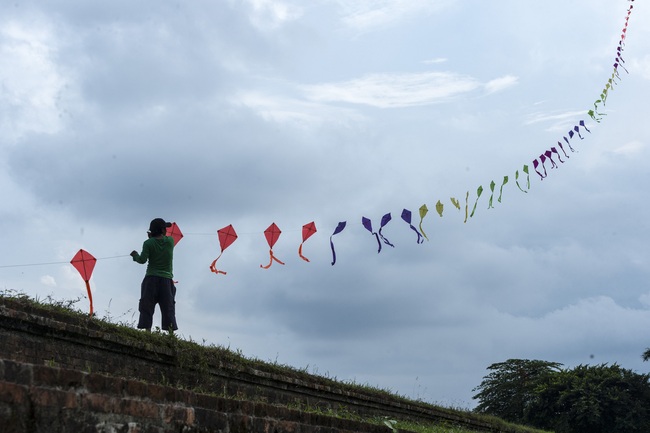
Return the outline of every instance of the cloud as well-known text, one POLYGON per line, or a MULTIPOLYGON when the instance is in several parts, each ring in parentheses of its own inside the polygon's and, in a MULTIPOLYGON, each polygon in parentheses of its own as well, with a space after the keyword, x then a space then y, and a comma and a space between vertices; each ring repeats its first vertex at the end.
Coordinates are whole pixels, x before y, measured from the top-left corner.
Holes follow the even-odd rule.
POLYGON ((362 0, 356 1, 336 0, 341 10, 342 22, 347 26, 360 31, 376 30, 378 28, 392 25, 402 20, 415 16, 434 13, 443 9, 453 2, 453 0, 440 0, 424 2, 405 0, 362 0))
POLYGON ((649 308, 650 308, 650 292, 648 293, 643 294, 639 297, 639 301, 644 307, 649 308))
POLYGON ((506 76, 494 79, 485 84, 486 93, 490 94, 504 90, 517 84, 518 80, 518 77, 510 75, 506 75, 506 76))
POLYGON ((57 285, 56 281, 54 277, 50 275, 43 275, 40 280, 43 285, 50 287, 56 287, 57 285))
POLYGON ((446 58, 432 58, 434 59, 429 59, 422 62, 424 64, 439 64, 447 62, 449 60, 446 58))
POLYGON ((546 131, 553 132, 558 132, 562 134, 566 134, 568 130, 573 128, 579 120, 583 120, 587 117, 585 109, 578 111, 565 111, 554 113, 537 112, 526 116, 525 125, 531 125, 539 123, 547 123, 550 125, 546 127, 546 131))
POLYGON ((645 79, 650 81, 650 55, 646 55, 640 58, 635 58, 631 60, 629 68, 633 73, 637 73, 645 79))
POLYGON ((328 102, 340 102, 367 105, 380 108, 395 108, 426 105, 446 101, 457 96, 470 92, 480 87, 480 83, 471 77, 445 72, 427 72, 425 73, 388 74, 371 74, 360 78, 338 83, 328 83, 302 86, 302 88, 307 98, 315 101, 328 102))
POLYGON ((258 29, 264 31, 271 31, 277 29, 288 22, 296 20, 302 16, 302 8, 285 2, 274 0, 246 0, 251 9, 249 18, 251 23, 258 29))
POLYGON ((638 140, 634 140, 626 143, 612 151, 615 154, 627 156, 631 156, 639 153, 643 151, 647 146, 647 145, 638 140))
POLYGON ((56 37, 51 27, 38 18, 33 22, 6 21, 0 25, 0 103, 0 131, 13 142, 28 133, 41 133, 52 134, 57 132, 62 128, 59 103, 60 96, 67 83, 54 60, 56 53, 56 37))
POLYGON ((345 126, 353 122, 363 122, 365 117, 356 110, 346 108, 334 107, 322 104, 300 100, 284 96, 275 96, 255 91, 244 91, 232 98, 232 103, 237 106, 243 106, 251 109, 266 121, 278 123, 297 128, 310 130, 327 124, 345 126))

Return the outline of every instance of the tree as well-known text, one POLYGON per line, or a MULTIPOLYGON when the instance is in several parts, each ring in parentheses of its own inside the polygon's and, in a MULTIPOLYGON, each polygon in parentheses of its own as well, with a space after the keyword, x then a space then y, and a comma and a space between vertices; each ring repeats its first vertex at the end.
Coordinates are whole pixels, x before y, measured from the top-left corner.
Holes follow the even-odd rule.
POLYGON ((639 374, 627 369, 622 368, 616 364, 612 365, 601 364, 596 366, 580 365, 570 370, 563 370, 552 375, 548 381, 540 385, 536 390, 537 397, 530 413, 529 423, 538 427, 565 433, 629 433, 650 431, 650 376, 639 374))
POLYGON ((643 361, 647 361, 650 360, 650 348, 647 348, 645 352, 642 355, 643 361))
POLYGON ((504 362, 492 364, 487 369, 493 371, 485 377, 479 386, 472 391, 480 391, 472 397, 480 401, 475 410, 479 412, 494 415, 508 421, 525 424, 528 420, 531 407, 536 397, 535 391, 542 381, 554 372, 560 371, 561 363, 534 360, 510 359, 504 362))
POLYGON ((492 364, 488 369, 493 370, 475 390, 481 391, 473 397, 480 400, 477 411, 495 415, 507 420, 561 433, 631 433, 650 432, 650 375, 642 375, 616 365, 579 366, 572 369, 560 369, 561 364, 548 362, 511 359, 502 363, 492 364))

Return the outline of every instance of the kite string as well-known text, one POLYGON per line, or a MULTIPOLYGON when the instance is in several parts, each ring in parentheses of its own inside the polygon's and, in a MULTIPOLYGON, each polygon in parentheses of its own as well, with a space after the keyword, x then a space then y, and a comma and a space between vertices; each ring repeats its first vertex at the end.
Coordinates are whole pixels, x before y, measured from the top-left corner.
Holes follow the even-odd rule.
MULTIPOLYGON (((24 264, 4 265, 0 265, 0 268, 6 268, 25 267, 40 266, 51 265, 66 264, 70 264, 70 261, 63 261, 59 262, 48 262, 38 263, 24 264)), ((119 256, 114 256, 98 258, 95 260, 101 260, 114 259, 119 258, 130 257, 130 255, 117 255, 119 256)))

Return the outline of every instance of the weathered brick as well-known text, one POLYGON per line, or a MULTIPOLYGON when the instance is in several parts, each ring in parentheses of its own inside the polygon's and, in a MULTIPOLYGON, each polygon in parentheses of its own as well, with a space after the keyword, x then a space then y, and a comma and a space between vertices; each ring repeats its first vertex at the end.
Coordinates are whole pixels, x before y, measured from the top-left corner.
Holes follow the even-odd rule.
POLYGON ((167 392, 167 388, 161 385, 155 384, 147 384, 146 388, 145 393, 151 400, 156 401, 166 401, 167 392))
POLYGON ((73 409, 78 406, 77 395, 74 391, 63 391, 55 389, 47 388, 32 387, 30 390, 30 396, 33 404, 40 406, 51 406, 59 408, 64 408, 73 409))
POLYGON ((229 427, 230 433, 248 433, 252 431, 252 419, 249 415, 233 414, 229 414, 229 427))
POLYGON ((59 382, 60 386, 70 388, 79 388, 84 386, 85 380, 87 373, 82 372, 74 370, 66 369, 59 369, 59 382))
POLYGON ((31 364, 25 364, 13 362, 14 361, 5 360, 4 365, 4 377, 6 381, 18 384, 26 385, 30 385, 32 382, 32 373, 31 364))
POLYGON ((195 407, 194 411, 195 413, 195 423, 197 427, 205 429, 211 432, 226 431, 228 426, 228 418, 227 414, 204 408, 205 407, 195 407))
POLYGON ((59 372, 58 369, 47 366, 41 365, 32 365, 32 375, 33 385, 38 386, 44 384, 51 384, 51 386, 56 386, 58 383, 58 376, 59 372))
POLYGON ((84 384, 89 392, 96 393, 105 393, 113 395, 122 395, 126 381, 124 379, 117 377, 113 377, 102 374, 88 374, 85 378, 84 384))
POLYGON ((0 402, 6 402, 15 405, 26 405, 28 401, 28 387, 24 385, 6 382, 0 382, 0 402))
POLYGON ((79 395, 80 407, 84 410, 95 412, 112 413, 119 412, 119 401, 112 397, 101 394, 88 393, 79 395))
POLYGON ((163 421, 168 424, 180 424, 190 426, 194 425, 195 419, 194 409, 191 407, 182 406, 178 405, 166 405, 163 409, 163 421))
POLYGON ((116 412, 126 415, 128 415, 145 418, 155 418, 160 419, 160 406, 155 403, 136 399, 126 398, 120 401, 116 412))

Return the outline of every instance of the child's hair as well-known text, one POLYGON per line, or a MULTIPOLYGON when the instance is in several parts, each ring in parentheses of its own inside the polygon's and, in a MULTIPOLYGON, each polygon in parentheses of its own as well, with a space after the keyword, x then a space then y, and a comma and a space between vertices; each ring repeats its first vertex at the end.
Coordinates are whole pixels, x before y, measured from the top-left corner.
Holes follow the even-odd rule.
POLYGON ((158 236, 165 233, 166 231, 166 227, 171 224, 165 222, 165 220, 161 218, 157 218, 153 220, 152 220, 150 224, 149 231, 149 235, 153 237, 158 236))

